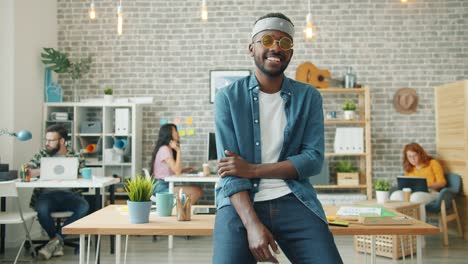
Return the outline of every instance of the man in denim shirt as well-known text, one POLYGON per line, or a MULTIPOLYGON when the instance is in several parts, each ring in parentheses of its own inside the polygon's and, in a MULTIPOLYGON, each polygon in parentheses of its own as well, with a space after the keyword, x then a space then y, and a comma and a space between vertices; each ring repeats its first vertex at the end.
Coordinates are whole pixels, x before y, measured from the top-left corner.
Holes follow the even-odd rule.
POLYGON ((279 262, 273 252, 279 254, 277 243, 292 263, 343 263, 328 227, 323 209, 307 177, 320 173, 324 156, 324 133, 322 100, 319 92, 309 85, 297 82, 284 76, 284 71, 288 65, 293 54, 294 27, 289 18, 279 13, 272 13, 257 19, 252 32, 252 41, 249 45, 250 55, 255 59, 255 74, 242 79, 218 91, 215 98, 215 120, 218 155, 220 159, 218 172, 221 177, 217 189, 217 213, 214 234, 214 250, 213 263, 234 263, 279 262))

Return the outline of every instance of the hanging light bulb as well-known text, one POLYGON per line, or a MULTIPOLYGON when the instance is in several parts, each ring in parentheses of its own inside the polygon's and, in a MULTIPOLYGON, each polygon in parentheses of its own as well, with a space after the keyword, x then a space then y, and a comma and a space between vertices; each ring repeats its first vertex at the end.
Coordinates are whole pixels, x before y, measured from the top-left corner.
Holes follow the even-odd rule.
POLYGON ((93 20, 96 18, 96 12, 95 7, 94 0, 92 0, 90 4, 90 6, 88 10, 89 17, 92 21, 93 20))
POLYGON ((208 13, 207 9, 206 0, 202 0, 201 16, 201 18, 203 21, 207 21, 208 19, 208 13))
POLYGON ((309 11, 306 17, 306 23, 304 29, 304 38, 309 41, 316 37, 317 31, 315 27, 312 22, 312 16, 310 10, 311 10, 310 1, 311 0, 308 0, 308 9, 309 11))
POLYGON ((304 38, 307 40, 312 40, 316 35, 316 29, 312 22, 312 18, 311 13, 308 13, 306 19, 306 25, 304 29, 304 38))
POLYGON ((402 3, 406 3, 408 1, 406 0, 401 0, 402 3))
POLYGON ((119 36, 123 34, 122 33, 123 29, 122 30, 123 24, 123 17, 121 1, 120 2, 117 8, 117 32, 119 36))

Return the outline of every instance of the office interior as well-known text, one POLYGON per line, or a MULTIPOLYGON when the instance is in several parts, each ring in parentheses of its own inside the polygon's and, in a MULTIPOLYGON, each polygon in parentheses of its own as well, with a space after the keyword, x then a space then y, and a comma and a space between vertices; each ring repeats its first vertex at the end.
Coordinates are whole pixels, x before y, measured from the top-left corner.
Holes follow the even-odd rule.
MULTIPOLYGON (((464 0, 354 0, 350 1, 288 0, 238 0, 234 1, 168 0, 94 0, 1 0, 0 5, 0 66, 0 127, 10 131, 29 130, 34 137, 24 143, 7 136, 0 137, 0 160, 16 170, 43 146, 45 124, 44 65, 40 59, 44 47, 52 47, 68 54, 73 59, 92 57, 90 70, 80 81, 77 90, 82 101, 104 98, 105 87, 113 87, 113 98, 151 98, 150 103, 141 104, 141 147, 136 150, 141 156, 140 168, 148 168, 161 121, 179 122, 187 134, 180 139, 186 165, 202 170, 202 164, 208 162, 212 171, 216 171, 216 160, 208 160, 208 134, 214 131, 212 75, 217 72, 252 71, 254 66, 248 50, 252 25, 258 17, 270 12, 283 12, 295 23, 294 54, 285 74, 295 80, 299 66, 310 61, 321 70, 329 71, 332 85, 341 86, 350 67, 358 84, 369 90, 370 96, 368 117, 370 134, 366 135, 370 145, 370 180, 365 188, 349 190, 316 189, 319 194, 344 194, 356 192, 368 199, 376 198, 371 183, 377 179, 386 179, 395 185, 396 177, 404 174, 401 163, 403 146, 416 141, 431 155, 438 159, 436 87, 456 83, 466 94, 468 75, 468 3, 464 0), (395 108, 394 97, 400 88, 410 88, 417 93, 417 105, 412 113, 401 113, 395 108), (311 40, 305 39, 304 32, 309 14, 316 33, 311 40), (120 4, 123 18, 122 29, 119 33, 117 8, 120 4), (96 19, 89 19, 90 2, 95 4, 96 19), (202 18, 203 4, 207 7, 207 19, 202 18)), ((163 263, 183 263, 192 252, 202 252, 196 263, 209 263, 213 242, 210 237, 184 239, 176 237, 175 244, 179 243, 179 249, 172 253, 168 252, 166 243, 154 242, 150 238, 138 237, 134 241, 132 257, 141 260, 162 258, 163 263)), ((464 239, 459 236, 455 226, 450 224, 449 246, 442 245, 442 235, 426 237, 425 260, 441 263, 463 263, 462 253, 467 247, 468 211, 466 193, 468 176, 456 170, 462 179, 462 189, 456 198, 462 221, 464 239)), ((364 254, 354 251, 353 238, 335 238, 346 263, 352 263, 354 257, 364 262, 364 254)), ((341 104, 345 97, 324 95, 324 112, 326 117, 342 116, 341 104)), ((69 75, 53 73, 52 77, 63 89, 63 102, 73 102, 73 82, 69 75)), ((19 246, 22 226, 6 226, 7 253, 19 246)), ((207 205, 213 202, 213 185, 202 185, 207 195, 198 203, 207 205)), ((326 146, 333 149, 335 127, 326 127, 326 146)), ((31 190, 21 190, 20 195, 24 209, 28 207, 31 190)), ((70 248, 64 260, 75 263, 79 259, 70 248)), ((466 149, 467 139, 462 137, 451 143, 466 149)), ((404 263, 400 260, 378 257, 380 263, 404 263)), ((336 184, 335 169, 330 165, 330 184, 336 184)), ((41 236, 41 229, 36 221, 32 232, 33 236, 41 236)), ((340 161, 335 156, 327 161, 332 165, 340 161)), ((113 258, 103 256, 103 262, 112 263, 113 258)), ((52 263, 64 263, 59 259, 51 259, 52 263)), ((14 210, 14 206, 7 204, 7 210, 14 210)), ((465 155, 459 162, 467 162, 465 155)), ((284 257, 281 263, 289 263, 284 257)))

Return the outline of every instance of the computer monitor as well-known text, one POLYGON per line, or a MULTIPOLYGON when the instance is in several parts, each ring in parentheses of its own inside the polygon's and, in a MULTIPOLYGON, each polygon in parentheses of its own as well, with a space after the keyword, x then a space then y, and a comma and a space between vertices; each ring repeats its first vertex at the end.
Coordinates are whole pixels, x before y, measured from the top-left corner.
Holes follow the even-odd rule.
POLYGON ((211 132, 209 132, 208 135, 208 156, 208 160, 217 160, 217 155, 216 142, 215 133, 211 132))

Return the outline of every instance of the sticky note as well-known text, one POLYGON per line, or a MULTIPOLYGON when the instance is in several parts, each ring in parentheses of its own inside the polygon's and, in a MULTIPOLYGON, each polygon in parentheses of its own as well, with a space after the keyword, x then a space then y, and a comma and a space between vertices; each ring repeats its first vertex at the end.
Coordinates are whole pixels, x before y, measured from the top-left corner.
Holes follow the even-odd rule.
POLYGON ((179 123, 180 125, 180 118, 175 118, 174 120, 174 124, 178 125, 179 123))
POLYGON ((189 136, 193 136, 195 134, 195 130, 192 128, 191 128, 187 130, 187 135, 189 136))
POLYGON ((184 130, 179 130, 179 136, 182 137, 186 136, 186 131, 184 130))
POLYGON ((188 125, 192 125, 193 121, 194 120, 190 117, 187 117, 185 121, 186 124, 188 125))
POLYGON ((160 124, 161 126, 167 124, 167 119, 164 118, 160 120, 160 124))

